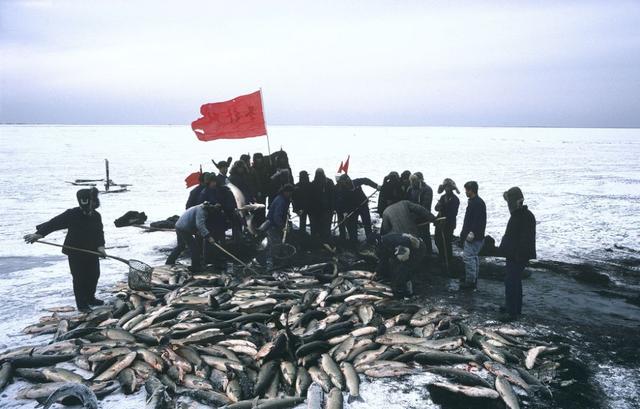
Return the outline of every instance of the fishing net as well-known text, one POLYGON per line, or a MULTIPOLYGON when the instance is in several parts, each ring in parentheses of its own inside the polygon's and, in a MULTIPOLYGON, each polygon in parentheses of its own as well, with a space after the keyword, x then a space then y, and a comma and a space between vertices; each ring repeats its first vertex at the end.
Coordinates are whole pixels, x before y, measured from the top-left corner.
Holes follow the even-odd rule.
POLYGON ((153 268, 145 263, 138 260, 129 260, 129 266, 128 283, 129 287, 133 290, 147 290, 151 288, 151 277, 153 270, 153 268))

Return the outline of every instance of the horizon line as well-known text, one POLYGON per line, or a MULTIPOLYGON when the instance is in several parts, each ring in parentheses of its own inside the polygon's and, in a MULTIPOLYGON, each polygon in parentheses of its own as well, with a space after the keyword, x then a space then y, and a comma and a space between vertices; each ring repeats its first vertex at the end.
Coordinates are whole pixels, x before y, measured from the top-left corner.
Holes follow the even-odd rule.
MULTIPOLYGON (((640 126, 636 127, 628 126, 589 126, 535 125, 391 125, 341 124, 319 125, 321 124, 272 124, 266 126, 289 127, 376 127, 399 128, 495 128, 530 128, 553 129, 608 129, 631 130, 640 129, 640 126)), ((93 127, 97 126, 142 127, 173 126, 182 126, 189 127, 189 124, 122 124, 116 123, 104 124, 96 123, 92 124, 88 123, 40 123, 2 122, 0 126, 70 126, 86 126, 93 127)))

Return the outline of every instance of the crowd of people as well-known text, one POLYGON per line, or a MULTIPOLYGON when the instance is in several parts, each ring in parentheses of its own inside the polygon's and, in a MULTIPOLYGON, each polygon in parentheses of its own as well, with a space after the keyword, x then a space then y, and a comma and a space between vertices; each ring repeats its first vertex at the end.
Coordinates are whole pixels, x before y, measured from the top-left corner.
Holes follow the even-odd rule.
MULTIPOLYGON (((458 186, 451 178, 445 178, 436 191, 440 196, 433 207, 433 191, 420 172, 390 172, 380 185, 368 178, 351 178, 346 172, 336 176, 335 181, 326 175, 323 169, 316 169, 312 181, 307 171, 301 171, 295 184, 287 154, 282 150, 266 156, 259 153, 242 155, 235 163, 230 157, 225 161, 214 162, 218 172, 202 173, 198 185, 189 192, 184 212, 175 225, 177 244, 167 259, 166 264, 174 264, 187 247, 191 251, 191 271, 197 272, 210 262, 218 266, 225 262, 220 251, 226 243, 226 231, 231 229, 233 241, 248 237, 267 238, 268 244, 264 262, 267 268, 273 267, 272 249, 283 242, 287 231, 292 228, 291 220, 297 217, 298 237, 308 235, 310 246, 325 246, 335 251, 336 246, 354 250, 364 244, 374 246, 379 260, 377 272, 381 278, 390 281, 397 297, 412 295, 412 276, 425 270, 433 250, 431 224, 435 227, 433 236, 439 259, 447 272, 453 255, 452 248, 460 203, 458 186), (376 192, 378 196, 376 212, 383 218, 379 231, 374 230, 369 203, 376 192), (251 223, 258 228, 253 229, 238 203, 248 203, 252 214, 251 223), (364 240, 359 240, 359 223, 364 229, 364 240), (362 190, 365 186, 374 190, 369 196, 362 190), (290 208, 296 216, 291 217, 290 208)), ((523 192, 515 186, 503 194, 511 215, 498 253, 506 258, 505 296, 504 319, 515 319, 521 313, 522 297, 522 275, 528 261, 535 258, 535 218, 525 205, 523 192)), ((56 230, 69 229, 65 244, 104 255, 104 238, 100 216, 96 209, 99 205, 97 191, 84 189, 78 192, 79 206, 37 227, 36 233, 25 236, 25 241, 32 243, 56 230)), ((485 202, 478 194, 478 182, 470 181, 463 185, 468 201, 458 243, 462 249, 465 271, 460 288, 476 289, 479 269, 479 255, 484 243, 487 218, 485 202)), ((98 256, 67 249, 77 305, 82 311, 102 302, 94 297, 99 273, 98 256)))
MULTIPOLYGON (((295 185, 287 154, 281 150, 269 156, 254 153, 252 162, 247 154, 232 164, 232 158, 216 163, 217 173, 201 174, 201 183, 190 192, 186 211, 176 226, 178 245, 167 261, 171 265, 186 246, 192 247, 192 268, 198 271, 205 256, 225 239, 224 232, 231 226, 233 239, 239 237, 245 223, 238 215, 230 185, 240 190, 246 202, 263 204, 266 208, 257 210, 254 219, 259 224, 258 237, 267 236, 268 244, 265 261, 269 269, 274 265, 269 249, 283 241, 284 234, 293 224, 289 221, 298 217, 297 230, 310 238, 312 245, 356 249, 365 242, 375 247, 379 261, 377 272, 392 283, 395 294, 401 297, 412 295, 412 275, 425 270, 436 246, 438 258, 447 272, 453 255, 453 245, 461 193, 454 181, 447 177, 437 188, 438 198, 434 205, 434 193, 420 172, 390 172, 380 185, 368 178, 352 178, 346 173, 336 175, 335 182, 320 168, 316 170, 312 179, 306 170, 300 171, 295 185), (376 192, 378 196, 376 211, 383 220, 378 233, 372 226, 370 202, 376 192), (362 190, 365 186, 374 190, 369 196, 362 190), (360 224, 365 234, 358 235, 360 224), (200 240, 185 238, 199 236, 200 240), (431 224, 434 228, 432 241, 431 224)), ((523 195, 519 188, 513 188, 504 194, 512 215, 499 251, 507 256, 506 301, 505 311, 512 319, 521 313, 521 280, 524 267, 529 259, 535 258, 535 218, 523 203, 523 195)), ((458 242, 461 248, 465 270, 460 289, 476 289, 479 270, 479 254, 484 244, 487 217, 485 203, 478 193, 478 182, 470 181, 463 186, 468 202, 458 242)))

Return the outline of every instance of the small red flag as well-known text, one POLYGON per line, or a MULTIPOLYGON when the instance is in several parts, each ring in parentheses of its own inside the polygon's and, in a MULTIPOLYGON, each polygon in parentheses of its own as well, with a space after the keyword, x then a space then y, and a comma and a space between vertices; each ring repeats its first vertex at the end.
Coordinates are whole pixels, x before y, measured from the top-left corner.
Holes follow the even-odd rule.
POLYGON ((192 122, 191 126, 198 139, 205 141, 209 141, 219 139, 236 139, 267 135, 266 127, 264 117, 262 104, 261 91, 257 91, 251 94, 240 96, 228 101, 215 103, 210 103, 202 105, 200 110, 202 117, 192 122))
POLYGON ((345 162, 341 162, 338 172, 338 173, 342 173, 343 171, 346 175, 348 172, 350 158, 350 154, 345 162))
POLYGON ((200 183, 199 181, 201 173, 201 170, 200 172, 196 172, 192 173, 188 176, 185 178, 186 188, 190 188, 190 187, 198 185, 200 183))

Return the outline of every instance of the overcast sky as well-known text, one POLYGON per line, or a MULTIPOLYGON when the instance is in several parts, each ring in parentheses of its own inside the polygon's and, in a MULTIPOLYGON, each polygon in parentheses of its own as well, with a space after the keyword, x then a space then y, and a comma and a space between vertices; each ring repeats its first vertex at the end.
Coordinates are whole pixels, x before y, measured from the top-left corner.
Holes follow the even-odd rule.
POLYGON ((201 103, 225 100, 263 88, 268 124, 280 124, 622 127, 640 127, 640 1, 452 1, 448 2, 408 1, 113 1, 80 1, 0 0, 0 69, 1 79, 0 122, 94 124, 188 124, 198 116, 201 103))

